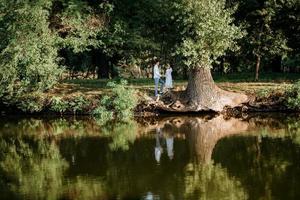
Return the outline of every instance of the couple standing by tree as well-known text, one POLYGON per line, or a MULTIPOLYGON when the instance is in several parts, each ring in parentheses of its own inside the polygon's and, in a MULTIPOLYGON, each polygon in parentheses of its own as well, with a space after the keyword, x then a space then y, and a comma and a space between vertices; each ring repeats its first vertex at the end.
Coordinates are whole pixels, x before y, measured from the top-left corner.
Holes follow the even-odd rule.
POLYGON ((155 95, 157 98, 158 94, 158 87, 160 83, 160 94, 164 93, 163 92, 164 87, 167 88, 171 88, 173 87, 172 74, 172 69, 169 64, 168 66, 167 64, 167 69, 165 75, 165 81, 161 78, 163 77, 160 73, 160 64, 158 60, 154 66, 153 72, 153 76, 155 84, 155 95))

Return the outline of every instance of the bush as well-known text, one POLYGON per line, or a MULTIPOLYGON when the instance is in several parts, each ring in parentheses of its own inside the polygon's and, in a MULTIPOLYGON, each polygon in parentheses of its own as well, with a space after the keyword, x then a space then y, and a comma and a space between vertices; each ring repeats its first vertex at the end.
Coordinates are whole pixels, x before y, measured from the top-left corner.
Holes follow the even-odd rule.
POLYGON ((60 112, 61 114, 64 112, 69 111, 74 113, 75 114, 79 111, 81 112, 85 110, 90 103, 90 101, 83 96, 81 95, 77 96, 76 96, 73 98, 64 100, 63 98, 59 97, 52 97, 51 101, 51 105, 50 110, 57 112, 60 112))
POLYGON ((59 97, 52 97, 51 101, 50 110, 57 112, 60 112, 61 114, 67 110, 69 106, 67 101, 66 101, 59 97))
POLYGON ((81 95, 69 98, 53 97, 49 100, 47 100, 46 95, 42 93, 38 92, 34 92, 36 93, 31 93, 24 95, 19 95, 14 97, 4 98, 0 99, 3 103, 9 106, 14 106, 23 111, 29 113, 40 112, 44 110, 46 108, 50 109, 51 111, 58 112, 61 114, 67 112, 72 112, 75 114, 78 112, 88 112, 88 107, 91 103, 88 99, 81 95))
POLYGON ((38 112, 42 111, 45 105, 45 100, 44 96, 40 93, 31 93, 33 94, 28 94, 17 97, 16 98, 15 100, 17 108, 18 108, 24 112, 29 112, 31 113, 38 112))
POLYGON ((256 93, 257 97, 262 98, 267 98, 273 91, 267 88, 263 89, 259 89, 256 93))
POLYGON ((113 118, 114 113, 112 111, 106 110, 108 109, 104 106, 99 105, 96 109, 92 111, 92 114, 95 116, 97 116, 97 122, 101 125, 108 121, 112 120, 113 118))
POLYGON ((288 108, 295 109, 299 109, 300 107, 300 81, 297 81, 293 86, 288 89, 287 90, 285 95, 287 98, 286 105, 288 108))
POLYGON ((93 112, 93 114, 101 118, 103 117, 106 118, 110 119, 114 117, 119 120, 125 120, 131 118, 133 115, 133 109, 136 107, 137 103, 137 98, 134 90, 126 87, 127 85, 127 81, 121 79, 120 83, 110 82, 106 85, 111 89, 111 95, 107 95, 103 96, 98 106, 93 112))
MULTIPOLYGON (((51 5, 50 1, 40 1, 36 2, 28 1, 20 1, 14 2, 14 6, 11 6, 11 3, 4 3, 1 0, 1 6, 0 10, 1 16, 0 33, 1 37, 0 48, 1 49, 0 54, 0 96, 11 95, 17 92, 23 91, 21 92, 43 91, 49 89, 56 83, 63 71, 61 67, 58 64, 58 54, 57 35, 50 30, 49 25, 49 17, 51 5)), ((34 103, 32 101, 31 105, 34 111, 34 103)), ((26 107, 21 106, 25 110, 26 107)))
POLYGON ((91 103, 81 95, 79 96, 77 96, 69 102, 70 109, 72 110, 75 115, 77 111, 82 111, 91 103))

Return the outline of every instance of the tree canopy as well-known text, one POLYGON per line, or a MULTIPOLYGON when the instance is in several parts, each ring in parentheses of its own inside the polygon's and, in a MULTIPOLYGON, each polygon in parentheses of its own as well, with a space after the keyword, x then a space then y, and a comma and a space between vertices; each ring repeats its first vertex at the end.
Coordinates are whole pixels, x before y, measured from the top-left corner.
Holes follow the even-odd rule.
POLYGON ((97 72, 98 78, 107 78, 121 76, 122 71, 138 68, 144 70, 147 77, 154 58, 159 58, 163 64, 171 64, 174 68, 176 73, 184 76, 186 70, 185 66, 214 66, 217 71, 241 71, 254 70, 260 56, 261 69, 280 70, 284 67, 291 71, 296 69, 299 64, 299 35, 300 19, 299 15, 300 3, 296 0, 266 0, 262 1, 254 0, 243 1, 239 0, 222 1, 212 0, 207 1, 201 0, 194 1, 188 0, 163 1, 159 0, 113 0, 109 1, 65 0, 38 0, 34 2, 29 0, 21 1, 2 0, 0 4, 0 83, 0 96, 35 90, 46 90, 50 88, 60 79, 66 76, 64 72, 74 72, 81 71, 86 73, 86 77, 91 73, 97 72))

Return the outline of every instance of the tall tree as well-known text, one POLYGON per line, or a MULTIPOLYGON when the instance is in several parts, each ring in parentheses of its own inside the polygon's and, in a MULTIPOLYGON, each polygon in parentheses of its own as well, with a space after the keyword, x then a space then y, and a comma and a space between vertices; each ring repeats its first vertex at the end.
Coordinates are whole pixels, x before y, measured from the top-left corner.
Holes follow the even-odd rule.
POLYGON ((286 45, 286 39, 281 30, 279 29, 275 29, 272 25, 277 11, 278 13, 278 8, 276 2, 267 0, 263 2, 257 1, 253 4, 252 10, 247 14, 246 19, 249 24, 247 31, 248 35, 246 40, 244 40, 244 45, 248 46, 248 50, 250 50, 256 59, 255 70, 255 80, 258 81, 259 77, 259 73, 261 61, 264 57, 271 57, 275 55, 281 55, 289 49, 286 45))
POLYGON ((49 27, 48 17, 52 2, 45 0, 29 1, 31 0, 17 1, 4 0, 0 2, 0 33, 1 37, 0 48, 0 96, 11 94, 16 92, 32 90, 44 90, 50 88, 56 81, 62 71, 58 66, 57 61, 56 37, 55 33, 51 32, 48 27, 49 27))
POLYGON ((254 79, 258 80, 261 69, 266 69, 278 72, 281 72, 281 65, 282 57, 290 53, 292 49, 296 49, 297 41, 294 36, 297 32, 296 29, 300 26, 296 24, 299 19, 296 13, 299 6, 299 0, 260 0, 262 1, 254 0, 228 0, 228 6, 232 7, 237 5, 238 8, 234 15, 236 24, 242 24, 246 26, 247 35, 239 41, 240 49, 240 55, 232 55, 236 60, 240 60, 240 68, 249 69, 255 71, 254 79))
POLYGON ((178 25, 178 32, 181 33, 180 37, 181 37, 177 52, 184 60, 185 64, 189 70, 189 78, 186 93, 187 106, 181 110, 188 111, 193 111, 208 110, 221 111, 226 105, 231 106, 236 106, 248 99, 245 95, 227 92, 222 90, 215 85, 211 73, 212 62, 215 62, 218 57, 223 55, 227 49, 232 49, 236 48, 236 39, 242 38, 243 34, 240 28, 234 25, 232 16, 233 10, 225 9, 225 1, 213 0, 195 0, 179 0, 173 5, 177 8, 174 18, 178 25))

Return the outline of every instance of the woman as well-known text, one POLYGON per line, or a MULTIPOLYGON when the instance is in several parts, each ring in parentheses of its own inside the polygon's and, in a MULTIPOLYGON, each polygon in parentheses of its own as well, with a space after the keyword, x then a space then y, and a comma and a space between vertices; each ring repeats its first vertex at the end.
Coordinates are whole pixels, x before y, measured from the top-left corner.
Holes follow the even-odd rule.
POLYGON ((166 76, 165 87, 169 89, 172 88, 173 88, 172 73, 172 69, 169 64, 168 66, 167 64, 167 68, 165 76, 166 76))

